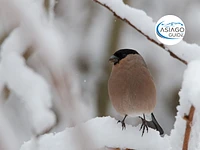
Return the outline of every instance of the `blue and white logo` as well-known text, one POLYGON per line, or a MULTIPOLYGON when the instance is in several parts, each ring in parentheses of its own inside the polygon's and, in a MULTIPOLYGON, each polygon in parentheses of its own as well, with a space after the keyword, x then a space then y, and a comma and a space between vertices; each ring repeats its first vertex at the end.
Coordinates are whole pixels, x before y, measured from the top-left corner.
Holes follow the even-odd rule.
POLYGON ((155 32, 156 36, 161 43, 168 45, 174 45, 180 42, 183 38, 185 34, 185 26, 182 20, 176 16, 172 15, 167 15, 159 19, 155 27, 155 32))

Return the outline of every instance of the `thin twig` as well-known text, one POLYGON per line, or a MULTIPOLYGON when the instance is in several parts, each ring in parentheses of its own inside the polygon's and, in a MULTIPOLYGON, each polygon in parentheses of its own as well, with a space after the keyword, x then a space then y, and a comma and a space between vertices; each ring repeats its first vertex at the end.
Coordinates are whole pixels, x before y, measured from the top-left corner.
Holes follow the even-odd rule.
MULTIPOLYGON (((113 13, 114 15, 115 16, 123 21, 125 21, 127 23, 140 33, 144 36, 150 41, 167 51, 168 51, 171 56, 176 59, 177 59, 183 63, 187 65, 188 63, 187 61, 179 57, 175 54, 168 48, 163 44, 158 42, 152 38, 147 35, 139 29, 128 20, 125 18, 123 18, 116 14, 114 10, 113 10, 108 6, 99 2, 98 0, 93 0, 96 2, 101 5, 105 7, 113 13)), ((185 131, 185 135, 183 145, 183 149, 181 150, 188 150, 189 136, 190 138, 191 129, 191 125, 193 118, 194 113, 195 111, 195 107, 192 105, 190 108, 190 110, 189 115, 184 118, 187 118, 187 123, 185 131)))
POLYGON ((183 146, 182 150, 188 150, 189 139, 190 137, 191 127, 193 119, 195 109, 194 106, 191 106, 189 113, 189 115, 188 116, 184 116, 184 118, 187 122, 186 126, 185 135, 184 139, 183 146))

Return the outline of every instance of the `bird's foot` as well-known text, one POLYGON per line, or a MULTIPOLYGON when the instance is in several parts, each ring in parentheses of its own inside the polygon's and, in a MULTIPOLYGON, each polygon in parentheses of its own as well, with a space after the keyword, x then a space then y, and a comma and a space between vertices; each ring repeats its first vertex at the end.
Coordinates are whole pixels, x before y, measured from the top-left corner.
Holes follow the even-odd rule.
POLYGON ((142 128, 142 137, 145 131, 145 128, 148 134, 148 125, 144 115, 143 114, 144 118, 140 117, 139 117, 142 121, 142 126, 141 124, 140 131, 142 128))
POLYGON ((121 123, 122 125, 122 130, 126 129, 126 126, 124 120, 120 121, 120 120, 116 123, 121 123))
POLYGON ((128 115, 125 115, 122 121, 119 120, 117 123, 121 123, 122 125, 122 130, 125 129, 126 129, 125 120, 128 115))

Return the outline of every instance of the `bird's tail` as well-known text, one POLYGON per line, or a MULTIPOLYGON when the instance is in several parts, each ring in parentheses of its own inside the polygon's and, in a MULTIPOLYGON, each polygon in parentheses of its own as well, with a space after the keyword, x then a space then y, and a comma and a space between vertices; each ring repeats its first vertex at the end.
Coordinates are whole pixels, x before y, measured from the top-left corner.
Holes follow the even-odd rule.
POLYGON ((151 113, 152 122, 154 125, 156 130, 159 131, 161 136, 164 136, 164 132, 162 128, 158 123, 153 113, 151 113))

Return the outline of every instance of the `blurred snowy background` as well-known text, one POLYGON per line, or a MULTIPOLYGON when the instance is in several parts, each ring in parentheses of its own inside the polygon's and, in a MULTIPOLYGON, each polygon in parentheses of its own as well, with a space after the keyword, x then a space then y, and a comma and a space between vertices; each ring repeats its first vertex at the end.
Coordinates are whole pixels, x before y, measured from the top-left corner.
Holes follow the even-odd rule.
MULTIPOLYGON (((155 116, 167 134, 169 135, 174 123, 176 112, 176 107, 178 104, 178 93, 181 87, 185 65, 179 61, 173 58, 165 51, 148 40, 124 22, 113 16, 111 12, 91 0, 19 0, 0 0, 0 51, 1 55, 0 60, 0 149, 10 150, 19 149, 23 142, 29 140, 34 135, 39 135, 48 132, 57 132, 62 131, 67 127, 72 127, 97 116, 111 116, 121 120, 121 117, 114 110, 110 104, 107 91, 107 82, 111 67, 108 60, 112 53, 121 48, 132 48, 137 50, 144 58, 154 78, 157 89, 157 105, 155 111, 155 116)), ((199 10, 200 2, 196 0, 180 0, 176 1, 170 0, 166 1, 154 0, 150 1, 142 0, 126 0, 124 2, 132 7, 140 9, 146 12, 155 22, 164 15, 171 14, 175 15, 181 18, 185 24, 186 28, 186 34, 184 40, 190 43, 195 43, 200 44, 199 35, 200 30, 198 30, 200 20, 196 20, 200 14, 199 10)), ((128 123, 132 125, 135 119, 128 118, 128 123)))

